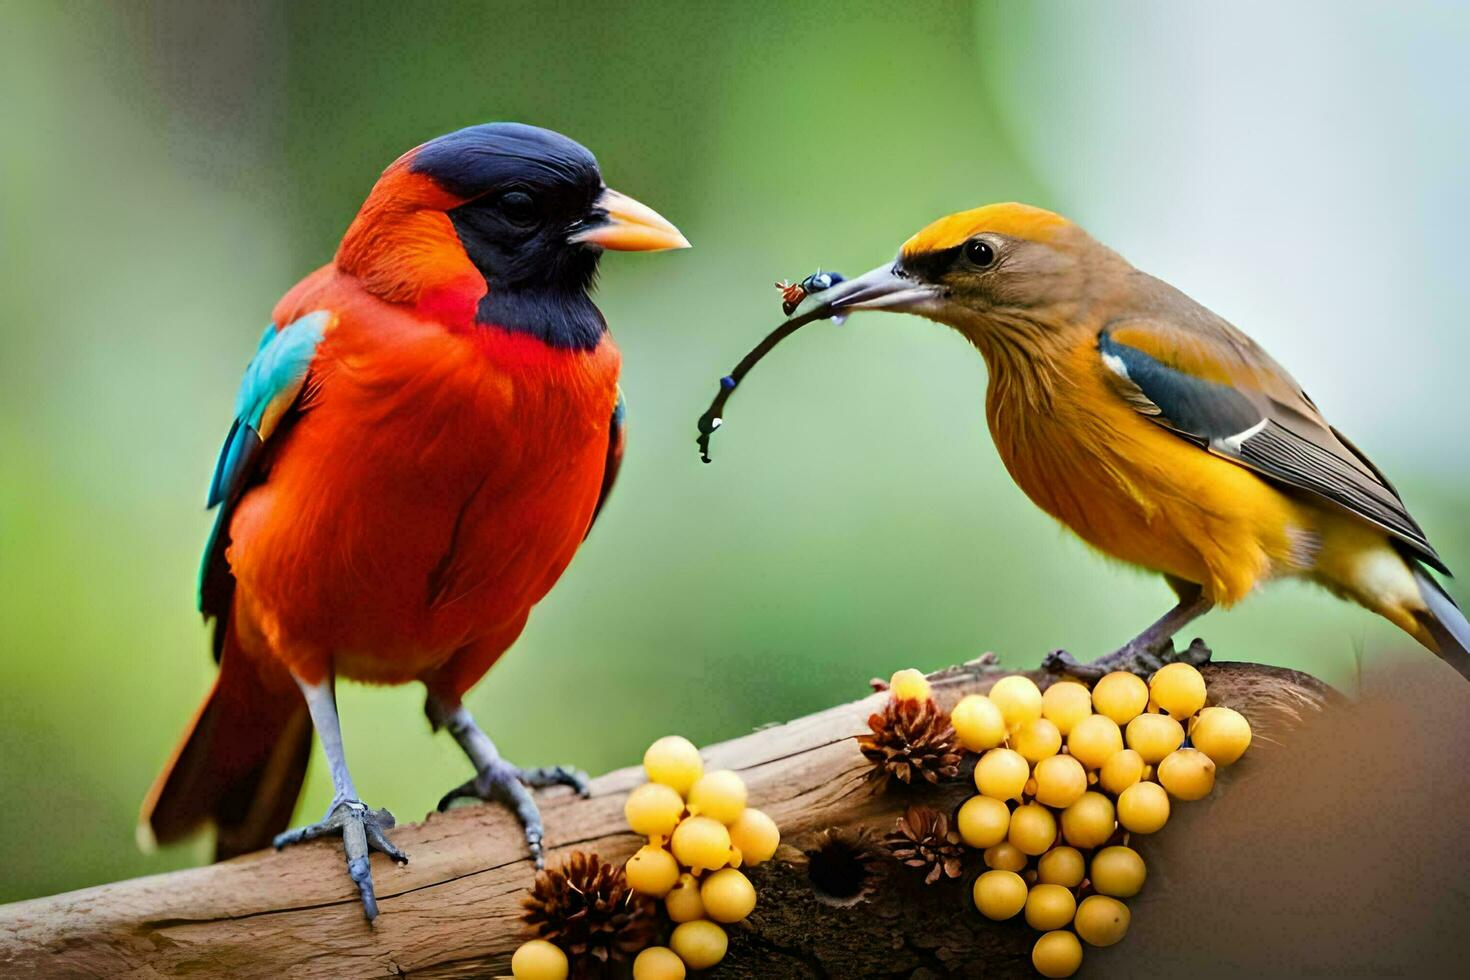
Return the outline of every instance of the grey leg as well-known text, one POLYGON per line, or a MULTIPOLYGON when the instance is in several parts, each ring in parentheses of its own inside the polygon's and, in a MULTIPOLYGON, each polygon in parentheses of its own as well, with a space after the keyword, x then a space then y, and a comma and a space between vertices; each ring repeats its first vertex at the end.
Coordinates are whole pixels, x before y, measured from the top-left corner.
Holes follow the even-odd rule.
POLYGON ((406 863, 408 858, 387 839, 385 831, 395 826, 394 816, 386 810, 373 810, 359 799, 346 763, 332 680, 328 679, 315 686, 296 680, 305 697, 314 726, 327 758, 334 787, 334 798, 325 818, 318 823, 284 832, 274 839, 276 849, 325 836, 340 836, 343 840, 349 876, 358 887, 366 917, 371 921, 377 916, 378 910, 371 873, 369 854, 371 850, 380 851, 399 863, 406 863))
POLYGON ((445 728, 455 739, 476 769, 476 776, 447 793, 438 803, 438 810, 443 813, 457 799, 469 798, 501 803, 509 807, 523 826, 529 850, 538 869, 544 865, 543 846, 544 829, 538 807, 528 789, 562 784, 573 788, 579 795, 586 796, 589 791, 589 780, 585 774, 573 768, 561 766, 532 769, 520 769, 502 758, 492 741, 478 725, 469 710, 461 704, 450 705, 430 694, 424 710, 434 728, 445 728))
POLYGON ((1159 619, 1122 647, 1110 654, 1086 664, 1078 662, 1065 651, 1054 651, 1042 662, 1045 670, 1095 680, 1111 671, 1124 670, 1143 675, 1150 674, 1169 662, 1187 662, 1198 666, 1208 661, 1211 653, 1203 641, 1196 639, 1183 651, 1175 651, 1172 640, 1177 632, 1211 609, 1215 603, 1203 595, 1201 587, 1192 583, 1175 585, 1180 589, 1180 601, 1159 619))
POLYGON ((1172 641, 1173 636, 1191 622, 1209 611, 1215 605, 1196 588, 1196 594, 1182 598, 1175 606, 1147 628, 1120 650, 1155 651, 1172 641))

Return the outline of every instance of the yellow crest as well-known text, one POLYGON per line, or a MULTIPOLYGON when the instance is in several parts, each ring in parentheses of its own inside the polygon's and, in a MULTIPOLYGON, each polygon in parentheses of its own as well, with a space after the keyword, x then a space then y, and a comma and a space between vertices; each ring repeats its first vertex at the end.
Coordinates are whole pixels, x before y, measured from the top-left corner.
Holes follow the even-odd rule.
POLYGON ((1071 225, 1067 219, 1047 210, 1019 203, 998 203, 950 215, 933 222, 904 243, 901 253, 905 256, 944 250, 958 245, 978 233, 986 231, 1015 238, 1036 241, 1048 241, 1061 229, 1071 225))

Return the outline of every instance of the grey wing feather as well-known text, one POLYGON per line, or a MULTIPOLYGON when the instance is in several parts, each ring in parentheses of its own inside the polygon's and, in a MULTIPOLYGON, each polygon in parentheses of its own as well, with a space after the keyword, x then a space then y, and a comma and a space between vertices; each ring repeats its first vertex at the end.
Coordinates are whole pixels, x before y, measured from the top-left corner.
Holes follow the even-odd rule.
POLYGON ((1144 416, 1213 452, 1288 486, 1314 494, 1389 532, 1420 560, 1444 573, 1448 570, 1402 502, 1394 488, 1362 454, 1322 420, 1304 394, 1297 392, 1296 404, 1288 404, 1265 392, 1252 392, 1192 375, 1116 339, 1107 327, 1098 336, 1098 351, 1124 399, 1144 416))

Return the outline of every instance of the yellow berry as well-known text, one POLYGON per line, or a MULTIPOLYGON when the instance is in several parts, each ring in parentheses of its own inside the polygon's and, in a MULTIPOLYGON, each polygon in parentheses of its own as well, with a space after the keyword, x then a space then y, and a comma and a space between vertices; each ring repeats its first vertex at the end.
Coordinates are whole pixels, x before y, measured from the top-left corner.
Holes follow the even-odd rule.
POLYGON ((1018 873, 1024 869, 1027 863, 1027 856, 1007 840, 984 850, 983 855, 984 862, 988 868, 1018 873))
POLYGON ((1139 782, 1127 788, 1119 795, 1117 803, 1117 820, 1130 833, 1151 834, 1162 828, 1168 820, 1171 808, 1167 793, 1159 784, 1151 782, 1139 782))
POLYGON ((1042 935, 1033 947, 1032 962, 1038 973, 1047 978, 1067 978, 1075 974, 1080 967, 1083 953, 1081 943, 1071 931, 1057 930, 1042 935))
POLYGON ((1061 681, 1050 685, 1043 694, 1042 709, 1043 717, 1052 722, 1062 736, 1067 735, 1075 724, 1092 713, 1092 695, 1085 686, 1074 681, 1061 681))
POLYGON ((737 820, 728 827, 732 845, 741 852, 742 865, 752 867, 769 860, 774 854, 780 841, 779 829, 773 819, 759 809, 746 808, 737 820))
POLYGON ((1026 883, 1017 872, 1005 870, 992 870, 979 875, 973 887, 973 899, 978 910, 989 919, 1004 920, 1014 917, 1025 907, 1028 894, 1026 883))
POLYGON ((726 868, 709 875, 700 887, 700 895, 709 918, 719 923, 731 923, 740 921, 748 916, 756 904, 756 893, 754 887, 742 872, 733 868, 726 868))
POLYGON ((1006 724, 999 708, 986 695, 970 694, 961 699, 951 712, 951 722, 961 743, 971 752, 980 752, 1000 745, 1006 737, 1006 724))
POLYGON ((1123 749, 1123 738, 1119 725, 1106 715, 1092 715, 1077 723, 1068 735, 1067 742, 1069 753, 1090 770, 1099 768, 1115 753, 1123 749))
POLYGON ((1144 778, 1146 764, 1138 751, 1126 749, 1111 756, 1104 764, 1099 772, 1099 781, 1103 788, 1116 796, 1132 785, 1144 778))
POLYGON ((679 876, 676 885, 665 895, 665 907, 672 922, 679 923, 706 918, 698 880, 692 874, 685 872, 679 876))
POLYGON ((645 949, 635 958, 632 970, 634 980, 683 980, 686 976, 686 966, 677 954, 667 947, 653 946, 645 949))
POLYGON ((1088 784, 1086 772, 1080 762, 1070 755, 1054 755, 1036 764, 1034 780, 1036 784, 1033 795, 1038 802, 1054 808, 1063 809, 1077 800, 1086 791, 1088 784))
POLYGON ((671 839, 672 854, 683 865, 696 873, 705 870, 715 870, 726 865, 730 857, 731 843, 728 829, 714 818, 700 815, 687 818, 675 829, 671 839))
POLYGON ((1060 748, 1062 737, 1056 725, 1044 718, 1038 718, 1027 722, 1018 727, 1012 739, 1012 746, 1029 762, 1033 764, 1057 754, 1060 748))
POLYGON ((1115 671, 1106 675, 1095 684, 1092 693, 1093 706, 1097 712, 1110 718, 1119 725, 1125 725, 1144 710, 1149 698, 1149 691, 1145 682, 1134 674, 1122 671, 1115 671))
POLYGON ((1116 845, 1100 849, 1092 858, 1090 877, 1093 887, 1098 893, 1119 898, 1133 897, 1141 890, 1146 878, 1146 867, 1140 855, 1130 847, 1116 845))
POLYGON ((1068 888, 1074 888, 1081 884, 1086 872, 1085 860, 1080 852, 1075 848, 1063 845, 1051 849, 1041 856, 1038 862, 1038 881, 1047 884, 1056 884, 1068 888))
POLYGON ((1014 729, 1025 723, 1041 716, 1042 698, 1040 690, 1032 680, 1022 675, 1010 675, 997 680, 989 692, 989 699, 1000 709, 1008 729, 1014 729))
POLYGON ((915 669, 903 669, 893 674, 890 680, 889 689, 892 697, 898 700, 927 700, 931 695, 931 685, 923 673, 915 669))
POLYGON ((1204 678, 1194 666, 1186 663, 1172 663, 1163 667, 1153 675, 1149 683, 1150 698, 1176 719, 1186 718, 1198 711, 1204 706, 1207 695, 1204 678))
POLYGON ((1185 733, 1181 724, 1172 717, 1162 714, 1141 714, 1127 724, 1126 741, 1129 748, 1135 750, 1147 764, 1155 764, 1182 745, 1185 733))
POLYGON ((708 920, 698 920, 680 924, 672 931, 669 946, 689 968, 696 970, 710 969, 724 958, 728 947, 728 938, 723 928, 708 920))
POLYGON ((668 786, 658 783, 648 783, 638 787, 631 792, 624 807, 625 818, 633 832, 641 836, 667 838, 673 831, 684 811, 684 801, 677 791, 668 786))
POLYGON ((1158 766, 1158 780, 1169 794, 1181 800, 1192 801, 1201 799, 1210 793, 1214 784, 1216 765, 1208 755, 1196 749, 1178 749, 1160 762, 1158 766))
POLYGON ((1030 766, 1022 756, 1013 749, 997 748, 988 751, 979 760, 974 771, 975 785, 981 794, 999 800, 1020 799, 1030 775, 1030 766))
POLYGON ((1091 945, 1101 947, 1113 945, 1122 939, 1128 930, 1131 916, 1128 907, 1116 898, 1102 895, 1093 895, 1084 899, 1078 907, 1074 921, 1074 927, 1079 937, 1091 945))
POLYGON ((1076 900, 1070 890, 1058 884, 1039 884, 1030 889, 1025 905, 1025 918, 1028 925, 1042 932, 1064 928, 1071 922, 1076 910, 1076 900))
POLYGON ((625 875, 629 885, 635 891, 655 897, 663 897, 674 887, 679 877, 679 868, 675 857, 661 847, 649 844, 641 848, 630 858, 625 866, 625 875))
POLYGON ((1115 813, 1112 801, 1102 794, 1090 790, 1062 812, 1061 819, 1062 832, 1068 843, 1080 848, 1092 848, 1103 844, 1112 834, 1115 828, 1115 813))
POLYGON ((960 807, 956 817, 957 830, 965 844, 972 848, 983 850, 997 844, 1006 839, 1011 817, 1009 809, 1004 802, 984 796, 973 796, 960 807))
POLYGON ((527 942, 518 947, 513 955, 511 963, 512 976, 518 980, 563 980, 568 976, 569 964, 567 956, 560 948, 545 940, 538 939, 527 942))
POLYGON ((740 776, 731 770, 723 769, 704 774, 693 784, 688 793, 690 812, 711 817, 726 825, 735 822, 744 811, 747 797, 746 787, 740 776))
POLYGON ((1051 810, 1037 802, 1020 806, 1012 813, 1008 833, 1008 841, 1024 854, 1034 856, 1044 853, 1055 842, 1057 829, 1056 819, 1051 810))
POLYGON ((1190 736, 1193 746, 1206 754, 1219 766, 1229 766, 1239 759, 1249 746, 1252 735, 1249 723, 1239 712, 1227 707, 1209 707, 1202 710, 1191 726, 1190 736))
POLYGON ((686 794, 703 773, 703 763, 699 756, 697 748, 688 740, 679 736, 666 736, 655 741, 645 753, 643 762, 646 774, 651 782, 667 785, 682 795, 686 794))

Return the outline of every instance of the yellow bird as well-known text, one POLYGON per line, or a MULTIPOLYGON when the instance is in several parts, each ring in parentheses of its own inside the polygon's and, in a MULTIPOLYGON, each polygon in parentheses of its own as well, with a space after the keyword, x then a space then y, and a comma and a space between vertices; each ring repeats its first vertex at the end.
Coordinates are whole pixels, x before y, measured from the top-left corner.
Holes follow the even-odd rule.
POLYGON ((1094 668, 1149 669, 1173 654, 1172 636, 1211 607, 1232 605, 1272 578, 1306 578, 1383 616, 1470 678, 1470 623, 1425 567, 1448 571, 1386 477, 1323 416, 1294 379, 1249 337, 1175 288, 1138 270, 1073 223, 1049 211, 1014 203, 991 205, 942 218, 907 240, 896 260, 805 300, 796 320, 869 309, 914 313, 955 328, 980 351, 989 369, 986 419, 1005 467, 1033 502, 1104 554, 1162 574, 1179 597, 1176 607, 1094 668))

